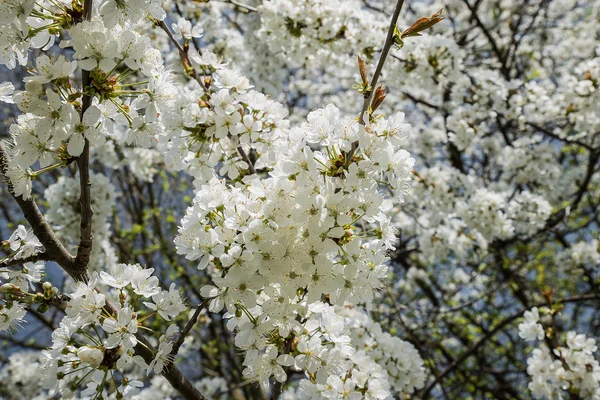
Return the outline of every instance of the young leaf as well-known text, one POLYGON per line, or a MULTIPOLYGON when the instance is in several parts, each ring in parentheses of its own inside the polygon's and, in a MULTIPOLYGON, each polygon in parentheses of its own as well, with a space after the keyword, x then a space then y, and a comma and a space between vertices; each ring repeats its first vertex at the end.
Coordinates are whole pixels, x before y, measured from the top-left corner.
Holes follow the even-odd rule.
POLYGON ((401 36, 402 39, 408 37, 421 36, 420 33, 430 28, 444 19, 445 18, 440 16, 443 10, 444 9, 440 9, 437 13, 433 14, 431 17, 427 18, 426 17, 420 18, 409 28, 404 31, 401 36))

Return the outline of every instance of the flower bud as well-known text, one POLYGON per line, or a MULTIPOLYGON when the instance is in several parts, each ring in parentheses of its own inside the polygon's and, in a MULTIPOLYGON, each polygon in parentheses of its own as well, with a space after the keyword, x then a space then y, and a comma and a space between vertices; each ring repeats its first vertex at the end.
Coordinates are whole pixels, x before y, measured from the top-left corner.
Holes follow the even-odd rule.
POLYGON ((0 293, 18 293, 22 290, 19 287, 13 284, 7 283, 6 283, 1 286, 0 287, 0 293))
POLYGON ((81 361, 89 364, 92 368, 96 368, 100 366, 104 357, 104 353, 100 349, 85 346, 78 349, 77 354, 81 361))

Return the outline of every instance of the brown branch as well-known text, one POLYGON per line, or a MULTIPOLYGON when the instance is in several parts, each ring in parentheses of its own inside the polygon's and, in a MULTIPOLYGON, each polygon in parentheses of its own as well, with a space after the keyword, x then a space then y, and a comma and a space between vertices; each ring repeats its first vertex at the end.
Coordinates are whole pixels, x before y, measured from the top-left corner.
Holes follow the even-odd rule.
POLYGON ((170 29, 163 21, 157 21, 156 24, 159 27, 166 33, 170 40, 177 49, 179 53, 180 58, 184 66, 185 72, 190 74, 192 78, 196 80, 203 90, 207 95, 209 94, 208 87, 204 83, 199 75, 193 66, 191 61, 188 55, 189 48, 187 47, 184 49, 174 36, 170 29))
POLYGON ((191 319, 190 319, 181 333, 174 343, 171 353, 171 356, 175 357, 177 354, 186 337, 189 333, 197 321, 199 316, 201 312, 205 307, 207 303, 207 300, 202 300, 198 305, 191 319))
POLYGON ((575 195, 575 199, 567 206, 552 214, 547 220, 543 230, 554 227, 555 226, 572 211, 577 208, 586 192, 594 174, 596 171, 596 165, 600 158, 600 150, 594 150, 589 153, 588 163, 584 180, 575 195))
MULTIPOLYGON (((79 201, 81 209, 80 234, 80 241, 75 259, 74 267, 78 275, 84 276, 87 270, 93 245, 93 235, 92 218, 94 213, 91 204, 91 198, 90 189, 91 185, 89 167, 90 147, 88 139, 85 138, 83 151, 77 159, 77 163, 79 172, 80 190, 80 196, 79 201)), ((89 71, 82 70, 82 87, 84 94, 82 99, 81 120, 83 120, 84 115, 91 105, 92 98, 89 94, 85 94, 85 89, 91 85, 89 71)), ((88 21, 92 19, 93 4, 93 0, 85 0, 84 5, 84 19, 88 21)))
POLYGON ((236 0, 219 0, 225 3, 228 3, 240 8, 246 10, 246 12, 257 12, 258 10, 257 8, 243 3, 239 2, 236 0))
POLYGON ((0 340, 7 341, 14 345, 25 348, 33 349, 38 350, 44 350, 48 349, 48 346, 41 345, 34 342, 30 342, 14 338, 13 336, 0 334, 0 340))
POLYGON ((45 219, 33 197, 26 200, 21 196, 15 196, 11 182, 6 177, 8 155, 0 141, 0 171, 8 187, 8 191, 13 197, 23 212, 24 216, 32 228, 34 234, 40 241, 46 250, 45 252, 47 259, 56 262, 71 276, 77 281, 86 280, 87 277, 84 270, 83 274, 74 267, 75 257, 71 255, 58 238, 56 234, 45 219))
POLYGON ((257 172, 256 171, 252 162, 240 144, 237 148, 238 151, 242 158, 248 165, 248 170, 251 174, 255 174, 257 172))
POLYGON ((398 0, 389 26, 385 43, 383 48, 374 74, 370 83, 371 91, 369 91, 367 96, 365 96, 359 120, 360 125, 364 125, 364 114, 368 109, 373 97, 374 91, 376 87, 384 65, 390 50, 394 42, 394 33, 401 9, 404 3, 404 0, 398 0))
MULTIPOLYGON (((206 400, 202 393, 189 381, 173 363, 167 363, 164 367, 161 373, 169 382, 173 388, 177 390, 185 400, 206 400)), ((139 343, 135 347, 136 354, 138 354, 149 364, 154 358, 156 351, 150 343, 139 333, 135 335, 139 343)), ((106 299, 105 307, 111 315, 116 316, 118 315, 118 309, 110 300, 106 299)))
POLYGON ((525 122, 526 125, 552 138, 563 142, 567 144, 571 144, 578 145, 587 149, 591 151, 595 150, 595 148, 588 144, 579 140, 575 139, 564 138, 541 126, 535 123, 529 122, 525 122))
POLYGON ((491 46, 493 52, 496 56, 501 65, 500 70, 504 77, 508 80, 510 79, 510 71, 506 64, 506 59, 504 55, 498 45, 496 41, 491 34, 489 30, 483 23, 477 14, 477 10, 478 4, 474 6, 470 4, 469 0, 463 0, 463 1, 471 13, 471 14, 477 25, 481 30, 491 46))

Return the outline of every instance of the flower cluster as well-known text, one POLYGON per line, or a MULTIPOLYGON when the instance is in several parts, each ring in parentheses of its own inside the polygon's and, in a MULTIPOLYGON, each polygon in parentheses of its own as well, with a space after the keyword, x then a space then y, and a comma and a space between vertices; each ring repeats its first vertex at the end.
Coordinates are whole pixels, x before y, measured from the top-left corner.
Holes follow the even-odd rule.
MULTIPOLYGON (((282 131, 288 128, 289 122, 285 120, 287 112, 280 104, 253 90, 247 79, 238 71, 228 68, 220 62, 214 53, 206 53, 201 56, 197 53, 191 55, 191 61, 196 68, 211 77, 212 83, 209 90, 196 82, 189 90, 161 105, 159 121, 165 129, 159 140, 158 148, 162 152, 169 167, 176 170, 184 170, 194 177, 197 187, 218 176, 226 176, 230 179, 235 180, 248 173, 250 160, 242 156, 240 149, 256 158, 253 166, 258 169, 271 167, 275 160, 278 148, 277 143, 282 131)), ((165 80, 159 89, 163 91, 176 91, 176 85, 165 80)))
MULTIPOLYGON (((401 147, 408 134, 408 125, 404 123, 402 113, 363 127, 353 119, 341 117, 338 109, 331 105, 309 115, 304 126, 289 131, 288 151, 280 155, 273 169, 264 180, 252 175, 233 185, 216 179, 200 187, 175 240, 179 252, 191 260, 199 260, 199 269, 209 268, 214 284, 202 288, 202 295, 211 299, 210 309, 215 312, 227 307, 231 327, 237 330, 236 345, 246 351, 246 374, 267 386, 271 375, 281 382, 286 379, 281 366, 291 366, 289 352, 283 344, 292 342, 307 329, 303 323, 307 307, 326 301, 339 305, 369 302, 386 274, 386 249, 393 248, 395 233, 385 212, 392 204, 378 189, 380 185, 394 190, 398 201, 406 191, 414 161, 401 147), (355 145, 359 146, 351 158, 346 159, 355 145)), ((338 350, 326 369, 308 360, 298 365, 323 383, 349 355, 338 350)), ((308 342, 300 339, 297 351, 315 353, 310 348, 336 339, 315 335, 308 342)), ((319 359, 328 358, 320 351, 319 359)))
POLYGON ((153 47, 149 38, 139 33, 151 21, 139 18, 147 14, 156 20, 162 20, 166 15, 161 2, 153 0, 129 2, 125 7, 118 2, 106 0, 99 8, 102 19, 80 22, 81 12, 76 3, 72 5, 52 2, 22 7, 15 6, 15 10, 26 11, 25 18, 17 18, 19 14, 15 14, 13 24, 26 24, 42 25, 44 19, 56 22, 36 29, 24 27, 28 40, 34 42, 40 34, 50 47, 60 30, 55 28, 65 28, 71 38, 60 42, 61 47, 73 49, 73 61, 61 55, 53 60, 44 53, 36 57, 29 77, 25 77, 25 90, 12 92, 12 99, 7 96, 14 90, 11 86, 3 86, 3 101, 14 102, 23 113, 12 126, 6 175, 10 178, 15 194, 28 198, 32 188, 31 181, 42 173, 69 163, 83 152, 86 141, 93 146, 101 146, 108 139, 116 140, 121 146, 133 145, 144 148, 152 148, 162 127, 157 123, 158 109, 157 104, 170 94, 161 91, 161 83, 169 74, 164 68, 161 52, 153 47), (90 87, 78 88, 74 75, 77 68, 89 71, 90 87), (92 106, 82 108, 82 96, 92 96, 92 106), (41 170, 33 171, 29 168, 39 162, 41 170))
POLYGON ((351 341, 352 351, 344 373, 328 376, 325 384, 311 381, 307 379, 301 381, 296 389, 290 389, 284 394, 284 398, 320 398, 333 399, 388 398, 393 393, 411 394, 414 390, 422 387, 425 380, 425 373, 422 360, 415 348, 409 343, 382 331, 380 325, 372 320, 368 314, 355 308, 322 306, 320 311, 314 314, 320 321, 319 329, 327 330, 331 334, 340 334, 335 329, 344 326, 351 341))
POLYGON ((34 400, 43 400, 48 398, 39 384, 40 357, 40 353, 29 351, 17 351, 9 356, 6 364, 0 371, 0 378, 2 382, 4 396, 5 392, 8 399, 16 399, 19 397, 34 400))
MULTIPOLYGON (((600 364, 593 353, 597 351, 596 340, 570 330, 566 336, 566 346, 560 345, 549 350, 545 347, 541 348, 535 348, 527 361, 527 372, 531 377, 531 381, 528 386, 535 399, 552 399, 564 391, 571 393, 576 393, 583 398, 588 398, 592 399, 600 396, 600 364)), ((540 319, 538 308, 534 307, 524 313, 525 321, 519 324, 519 336, 527 342, 544 340, 546 333, 540 319)), ((549 330, 549 335, 556 334, 549 330)), ((546 308, 541 311, 548 311, 546 308)))
POLYGON ((600 396, 600 364, 593 353, 597 351, 596 340, 571 331, 566 336, 566 347, 558 347, 550 352, 546 349, 535 348, 527 362, 527 372, 531 377, 529 387, 535 399, 553 399, 565 392, 570 393, 577 393, 581 398, 594 399, 600 396))
POLYGON ((111 379, 115 380, 117 397, 135 395, 143 384, 133 380, 117 380, 117 371, 120 376, 135 367, 159 374, 166 363, 170 363, 173 340, 179 329, 172 324, 160 338, 152 359, 148 364, 135 350, 136 346, 149 347, 138 339, 138 331, 150 329, 142 323, 157 315, 165 321, 170 321, 186 309, 179 292, 173 284, 168 291, 160 289, 158 278, 152 275, 153 269, 144 269, 137 265, 116 264, 107 272, 103 271, 86 283, 77 283, 66 306, 66 315, 52 335, 52 347, 43 352, 42 364, 45 377, 44 388, 67 395, 78 388, 79 384, 86 384, 87 388, 82 393, 83 397, 100 393, 107 398, 104 383, 111 379), (109 289, 118 300, 118 305, 109 302, 108 296, 100 292, 100 288, 109 289), (144 312, 142 304, 147 308, 144 312))
POLYGON ((7 241, 7 245, 11 252, 11 253, 8 257, 16 259, 27 258, 38 254, 43 250, 43 246, 37 237, 33 234, 33 230, 25 228, 23 225, 19 225, 7 241))
POLYGON ((541 340, 544 338, 545 334, 543 327, 539 322, 540 321, 539 312, 537 307, 533 307, 530 311, 525 311, 524 315, 525 321, 518 325, 519 331, 519 336, 526 341, 530 341, 541 340))
MULTIPOLYGON (((36 284, 42 282, 45 266, 45 261, 25 262, 20 266, 4 266, 3 263, 18 261, 37 255, 43 250, 43 246, 31 230, 20 224, 7 241, 1 243, 9 252, 8 256, 0 259, 0 331, 11 330, 19 326, 24 320, 27 310, 27 299, 31 300, 37 303, 41 303, 49 300, 58 294, 58 289, 52 287, 51 283, 45 282, 44 293, 29 293, 29 289, 34 292, 36 284)), ((42 311, 44 306, 40 305, 42 311)))
POLYGON ((341 55, 344 60, 347 54, 355 54, 365 51, 371 51, 376 46, 382 45, 387 24, 383 21, 374 20, 372 14, 363 11, 359 1, 317 1, 307 2, 299 0, 270 0, 264 2, 259 9, 261 24, 260 28, 257 32, 257 38, 268 46, 270 52, 276 54, 295 65, 309 64, 313 62, 321 64, 341 55), (370 35, 364 35, 364 29, 368 26, 370 31, 370 35))

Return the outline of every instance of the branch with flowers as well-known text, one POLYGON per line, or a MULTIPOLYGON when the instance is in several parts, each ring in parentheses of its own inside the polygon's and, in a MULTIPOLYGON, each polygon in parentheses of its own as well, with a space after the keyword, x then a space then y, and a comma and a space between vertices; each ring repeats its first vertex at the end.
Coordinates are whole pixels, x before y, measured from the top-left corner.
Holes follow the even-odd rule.
MULTIPOLYGON (((26 29, 32 21, 54 21, 30 30, 19 45, 32 47, 46 38, 48 49, 59 32, 67 33, 59 45, 73 49, 72 61, 39 55, 24 90, 13 93, 12 100, 23 113, 11 128, 12 137, 0 147, 2 170, 9 190, 32 228, 9 240, 9 247, 32 248, 22 258, 57 262, 74 280, 71 290, 62 295, 64 316, 52 334, 53 345, 43 353, 44 387, 54 393, 81 391, 81 396, 104 398, 112 392, 118 399, 137 393, 144 384, 127 376, 137 370, 163 375, 184 398, 199 399, 205 397, 175 366, 174 359, 206 304, 211 312, 228 311, 223 317, 235 335, 235 346, 245 353, 243 376, 259 383, 266 394, 272 378, 279 383, 272 396, 279 396, 288 373, 306 373, 305 389, 317 391, 334 377, 351 386, 359 368, 377 368, 376 358, 364 363, 353 358, 354 350, 345 332, 344 307, 370 301, 387 273, 385 250, 392 248, 394 231, 389 225, 388 202, 401 201, 407 190, 414 161, 402 146, 409 133, 401 112, 388 120, 374 118, 372 107, 369 121, 358 122, 331 105, 310 114, 307 123, 292 129, 282 106, 253 89, 245 77, 224 65, 214 53, 191 51, 189 42, 203 32, 181 19, 169 29, 162 6, 153 0, 128 3, 87 1, 70 5, 54 2, 9 6, 6 21, 12 29, 26 29), (149 326, 166 325, 187 308, 173 282, 168 290, 161 289, 153 268, 118 263, 103 267, 103 255, 97 254, 107 234, 106 221, 113 190, 109 181, 90 171, 93 154, 106 144, 157 149, 169 169, 183 171, 194 177, 195 197, 184 218, 175 241, 177 252, 207 270, 212 282, 199 289, 203 299, 180 336, 174 323, 160 335, 149 326), (61 177, 45 191, 52 204, 79 198, 79 241, 65 244, 66 232, 71 229, 51 207, 45 217, 32 194, 32 182, 42 173, 76 165, 77 179, 61 177), (186 76, 193 77, 183 92, 177 91, 173 73, 162 65, 161 53, 147 39, 129 26, 160 27, 177 50, 186 76), (380 185, 392 190, 394 196, 388 199, 380 185), (71 75, 80 67, 81 84, 71 75), (147 330, 156 345, 143 338, 147 330), (41 169, 33 173, 30 167, 38 162, 41 169), (48 222, 60 227, 58 233, 48 222)), ((27 291, 14 283, 20 275, 6 274, 4 314, 7 327, 17 325, 25 314, 27 291)), ((397 376, 396 389, 410 393, 423 382, 422 360, 409 344, 395 339, 412 354, 414 380, 397 376)), ((356 393, 389 393, 391 383, 378 374, 355 387, 356 393)), ((32 294, 43 313, 58 294, 58 289, 44 281, 44 294, 32 294)), ((376 84, 392 40, 386 42, 373 80, 376 84)), ((389 29, 391 38, 402 4, 398 2, 389 29)), ((10 68, 26 60, 18 57, 6 63, 10 68)), ((30 280, 35 284, 42 284, 40 272, 30 280)))
POLYGON ((447 2, 442 15, 437 1, 410 2, 267 0, 189 2, 154 0, 5 0, 0 5, 0 103, 1 136, 0 241, 0 330, 10 331, 0 336, 0 397, 164 398, 259 399, 517 398, 592 397, 600 393, 599 364, 594 360, 599 263, 598 98, 597 1, 585 2, 447 2))

